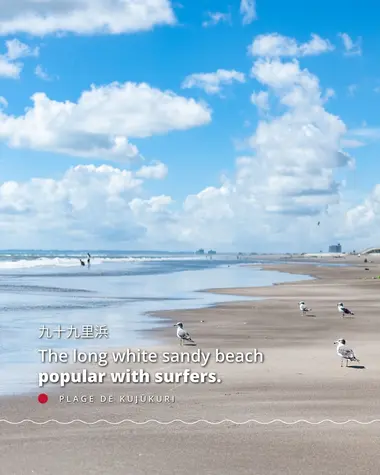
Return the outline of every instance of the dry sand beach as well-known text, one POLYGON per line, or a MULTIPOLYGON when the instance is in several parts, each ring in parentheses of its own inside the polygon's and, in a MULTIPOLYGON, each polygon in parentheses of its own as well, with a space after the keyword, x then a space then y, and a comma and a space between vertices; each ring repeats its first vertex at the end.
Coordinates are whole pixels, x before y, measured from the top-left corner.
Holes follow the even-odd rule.
POLYGON ((380 259, 371 257, 366 265, 361 257, 348 257, 341 263, 352 264, 347 267, 324 267, 295 263, 263 267, 298 274, 312 275, 317 279, 260 288, 211 290, 215 292, 260 297, 264 300, 234 302, 207 309, 165 313, 162 317, 169 318, 167 327, 154 331, 162 341, 161 347, 150 349, 159 352, 180 350, 172 324, 181 320, 198 346, 183 346, 182 351, 203 351, 246 352, 256 349, 264 354, 264 362, 253 364, 217 364, 213 361, 202 369, 196 364, 144 365, 145 370, 180 371, 188 367, 196 372, 215 371, 222 380, 221 384, 110 385, 86 386, 54 391, 47 389, 50 399, 47 405, 39 405, 33 395, 1 399, 2 415, 13 422, 29 419, 41 422, 51 419, 67 422, 77 419, 89 422, 105 419, 115 422, 130 418, 141 425, 130 422, 114 425, 101 422, 94 425, 85 425, 79 422, 63 425, 52 422, 45 425, 1 423, 1 475, 86 474, 118 475, 193 474, 315 475, 333 472, 337 474, 380 474, 379 450, 380 432, 380 351, 379 339, 380 281, 372 278, 380 275, 380 259), (167 396, 169 402, 100 404, 99 395, 112 395, 117 399, 121 394, 167 396), (341 368, 334 341, 341 336, 353 347, 360 361, 351 368, 341 368), (95 395, 95 403, 59 403, 59 395, 70 397, 74 395, 95 395), (340 300, 355 312, 354 318, 341 318, 336 309, 340 300), (303 299, 313 310, 310 316, 300 316, 297 303, 303 299), (353 419, 357 421, 342 425, 322 421, 327 419, 340 423, 353 419), (300 419, 319 424, 294 423, 300 419), (185 422, 168 423, 176 418, 185 422), (285 422, 270 422, 278 418, 285 422), (192 424, 201 419, 209 421, 192 424), (146 423, 150 419, 161 421, 146 423))

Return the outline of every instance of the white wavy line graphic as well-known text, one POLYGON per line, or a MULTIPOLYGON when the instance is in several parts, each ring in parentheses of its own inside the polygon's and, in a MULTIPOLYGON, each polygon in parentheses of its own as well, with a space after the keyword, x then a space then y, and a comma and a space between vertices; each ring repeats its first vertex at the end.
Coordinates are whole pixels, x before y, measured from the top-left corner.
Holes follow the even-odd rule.
POLYGON ((155 423, 159 425, 169 425, 175 423, 181 423, 187 425, 195 425, 201 423, 206 423, 210 425, 220 425, 226 423, 230 423, 236 425, 244 425, 249 423, 253 423, 261 425, 268 425, 276 423, 281 423, 285 425, 294 425, 302 423, 313 425, 320 425, 324 423, 331 423, 337 425, 345 425, 351 423, 355 423, 361 425, 369 425, 380 421, 380 418, 365 422, 354 419, 338 422, 330 419, 326 419, 319 421, 309 421, 305 419, 301 419, 294 421, 285 421, 281 419, 275 419, 266 422, 253 419, 241 422, 235 421, 228 419, 224 419, 220 421, 211 421, 204 419, 189 422, 181 419, 174 419, 170 421, 162 421, 151 419, 141 422, 128 419, 124 419, 120 421, 113 422, 106 419, 100 419, 92 422, 84 421, 80 419, 75 419, 67 422, 51 419, 41 422, 30 419, 26 419, 19 421, 10 421, 6 419, 0 419, 0 423, 5 423, 11 425, 19 425, 25 423, 29 423, 37 425, 45 425, 49 423, 55 423, 61 425, 69 425, 75 423, 81 423, 87 425, 95 425, 101 423, 105 423, 111 425, 120 425, 126 423, 131 423, 137 425, 145 425, 151 423, 155 423))

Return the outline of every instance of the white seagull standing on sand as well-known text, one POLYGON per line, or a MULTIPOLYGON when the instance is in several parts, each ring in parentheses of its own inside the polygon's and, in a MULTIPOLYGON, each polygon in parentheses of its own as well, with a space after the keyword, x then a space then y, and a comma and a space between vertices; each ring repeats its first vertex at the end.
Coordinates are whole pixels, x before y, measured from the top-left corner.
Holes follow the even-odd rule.
POLYGON ((300 302, 299 303, 299 308, 300 310, 302 315, 306 315, 304 314, 312 310, 311 308, 306 307, 305 303, 306 302, 302 301, 300 302))
POLYGON ((346 367, 349 366, 348 362, 351 361, 361 362, 356 357, 353 350, 352 349, 347 347, 345 339, 341 338, 334 342, 334 344, 337 344, 337 354, 341 359, 341 367, 343 367, 343 361, 345 358, 346 362, 346 367))
POLYGON ((338 303, 337 306, 338 306, 338 310, 343 318, 346 315, 354 315, 354 313, 350 310, 347 308, 345 308, 343 303, 338 303))
POLYGON ((183 328, 183 323, 181 322, 179 322, 174 325, 175 326, 177 327, 177 336, 180 340, 180 345, 182 346, 184 341, 188 341, 192 343, 194 343, 188 332, 186 332, 183 328))

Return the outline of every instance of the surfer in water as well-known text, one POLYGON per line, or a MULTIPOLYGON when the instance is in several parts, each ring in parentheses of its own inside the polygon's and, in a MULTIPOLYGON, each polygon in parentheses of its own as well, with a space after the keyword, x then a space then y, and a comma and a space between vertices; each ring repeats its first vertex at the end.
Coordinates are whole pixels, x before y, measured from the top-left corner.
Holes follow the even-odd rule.
POLYGON ((87 253, 88 257, 87 260, 87 264, 89 268, 91 264, 91 257, 90 253, 87 253))

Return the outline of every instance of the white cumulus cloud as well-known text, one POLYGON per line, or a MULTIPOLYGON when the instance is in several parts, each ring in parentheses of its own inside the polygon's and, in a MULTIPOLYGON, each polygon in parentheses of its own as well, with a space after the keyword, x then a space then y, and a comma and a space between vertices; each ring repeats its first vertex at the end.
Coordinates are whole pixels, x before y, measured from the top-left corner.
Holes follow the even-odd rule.
MULTIPOLYGON (((337 117, 326 111, 323 106, 322 92, 317 77, 306 70, 301 69, 298 62, 283 63, 277 59, 269 60, 258 59, 253 66, 253 74, 258 81, 270 88, 279 101, 289 109, 284 114, 269 121, 261 121, 255 134, 251 137, 250 142, 255 152, 255 158, 248 168, 256 171, 254 176, 260 176, 259 192, 268 211, 298 214, 317 214, 339 198, 339 185, 334 181, 333 170, 353 164, 351 158, 340 150, 340 141, 346 130, 345 124, 337 117)), ((244 164, 243 169, 248 167, 244 164)))
POLYGON ((243 73, 233 70, 229 70, 219 69, 213 73, 195 73, 190 75, 186 77, 182 84, 182 88, 187 89, 196 87, 202 89, 209 94, 218 94, 222 91, 222 86, 226 85, 230 85, 234 82, 243 83, 245 82, 245 76, 243 73))
POLYGON ((94 157, 112 160, 134 160, 138 155, 138 148, 129 142, 129 138, 143 138, 176 130, 184 130, 209 123, 211 119, 211 112, 206 106, 191 99, 187 99, 168 91, 162 91, 144 83, 140 84, 127 82, 122 84, 112 83, 106 86, 92 86, 91 89, 83 92, 77 102, 66 101, 61 102, 51 99, 44 93, 36 93, 31 97, 33 105, 20 116, 12 116, 0 111, 0 137, 11 147, 53 152, 88 158, 94 157))
POLYGON ((0 77, 11 78, 15 79, 19 78, 21 70, 22 70, 22 64, 17 64, 10 61, 6 56, 2 55, 0 55, 0 77))
POLYGON ((5 42, 7 50, 7 56, 10 60, 14 60, 25 57, 30 56, 39 56, 39 47, 32 48, 24 43, 15 38, 16 39, 8 40, 5 42))
POLYGON ((312 34, 310 41, 300 44, 297 43, 296 39, 284 36, 277 33, 258 35, 248 49, 250 54, 254 56, 277 57, 298 57, 318 55, 323 53, 332 51, 334 47, 329 40, 322 38, 316 34, 312 34))
POLYGON ((129 206, 132 210, 137 216, 141 217, 142 214, 149 213, 157 213, 161 212, 165 210, 167 206, 173 203, 173 199, 169 196, 165 195, 159 195, 161 196, 156 196, 149 199, 134 198, 129 204, 129 206))
POLYGON ((261 111, 267 111, 269 108, 269 95, 267 91, 261 91, 257 93, 253 93, 251 96, 251 102, 261 111))
POLYGON ((177 22, 171 4, 170 0, 45 0, 41 1, 31 0, 0 0, 0 35, 8 35, 18 33, 25 33, 37 36, 42 36, 55 33, 94 34, 114 34, 131 33, 149 30, 156 26, 163 25, 172 25, 177 22))
POLYGON ((17 39, 12 39, 5 42, 6 51, 5 54, 0 54, 0 77, 18 79, 23 68, 23 63, 16 60, 30 56, 38 56, 39 52, 39 48, 31 48, 17 39))
POLYGON ((147 179, 155 179, 160 180, 164 179, 167 175, 168 173, 168 169, 166 165, 161 162, 156 162, 156 163, 149 165, 147 165, 142 167, 136 172, 136 176, 140 178, 147 179))
POLYGON ((61 246, 64 240, 71 243, 80 240, 99 244, 135 242, 146 234, 148 228, 144 224, 144 214, 149 211, 151 220, 155 212, 161 215, 163 209, 171 203, 170 199, 160 197, 152 197, 145 203, 144 181, 133 172, 105 165, 97 167, 93 165, 80 165, 69 169, 59 180, 34 178, 24 182, 8 181, 0 185, 0 230, 10 233, 7 242, 18 242, 27 236, 30 243, 44 243, 45 237, 50 244, 55 235, 59 235, 61 246), (142 201, 141 220, 136 216, 137 202, 142 201))

